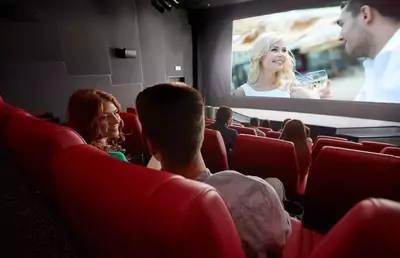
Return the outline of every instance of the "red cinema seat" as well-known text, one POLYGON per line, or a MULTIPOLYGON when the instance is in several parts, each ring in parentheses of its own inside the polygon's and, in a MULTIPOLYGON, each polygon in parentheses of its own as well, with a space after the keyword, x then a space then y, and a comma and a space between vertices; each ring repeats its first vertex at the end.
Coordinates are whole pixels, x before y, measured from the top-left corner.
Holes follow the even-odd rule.
POLYGON ((327 136, 323 135, 319 135, 318 137, 317 135, 316 141, 318 141, 318 140, 323 138, 326 139, 339 140, 344 141, 348 141, 348 139, 341 137, 327 136))
POLYGON ((382 154, 386 154, 400 157, 400 148, 396 147, 388 147, 384 148, 381 152, 382 154))
POLYGON ((213 187, 175 175, 159 171, 152 170, 117 160, 109 155, 89 145, 71 147, 53 160, 52 169, 58 202, 62 213, 66 218, 78 237, 97 257, 140 258, 157 258, 161 257, 188 258, 244 258, 241 242, 230 214, 224 202, 217 192, 213 187))
POLYGON ((2 97, 0 95, 0 103, 3 103, 4 102, 2 97))
POLYGON ((275 139, 279 139, 281 136, 281 132, 271 131, 266 133, 266 137, 275 139))
POLYGON ((318 244, 323 239, 324 235, 315 231, 307 229, 303 225, 298 219, 290 218, 291 221, 292 231, 285 245, 283 252, 282 258, 308 258, 318 244))
POLYGON ((237 126, 232 125, 228 127, 235 130, 239 133, 237 134, 242 134, 253 135, 255 136, 256 135, 256 131, 252 128, 237 126))
POLYGON ((400 257, 400 246, 398 242, 400 235, 400 203, 381 199, 369 199, 358 204, 348 212, 342 220, 338 222, 335 226, 319 243, 316 247, 310 258, 374 258, 378 257, 393 258, 400 257))
POLYGON ((240 127, 244 127, 244 125, 240 123, 234 123, 236 122, 232 123, 232 126, 240 127))
POLYGON ((7 137, 6 130, 6 126, 10 120, 11 118, 15 118, 16 116, 21 117, 29 117, 33 118, 33 116, 21 109, 7 104, 7 103, 2 102, 4 103, 0 103, 0 142, 4 142, 5 141, 7 137))
POLYGON ((4 102, 0 102, 0 126, 4 126, 6 122, 5 121, 6 119, 15 114, 19 114, 25 116, 31 116, 30 114, 23 110, 19 108, 9 105, 8 104, 4 102))
POLYGON ((386 147, 395 147, 395 145, 387 143, 376 142, 370 141, 362 141, 361 144, 365 147, 363 148, 367 151, 379 153, 386 147))
POLYGON ((209 119, 205 119, 205 124, 206 126, 211 125, 215 123, 215 120, 209 119))
POLYGON ((49 173, 49 165, 53 158, 61 151, 75 145, 85 145, 84 140, 74 131, 66 127, 40 120, 31 116, 13 116, 8 122, 5 129, 5 146, 12 156, 30 177, 45 191, 51 191, 51 176, 49 173))
POLYGON ((264 179, 266 178, 273 177, 280 179, 284 185, 286 190, 286 194, 289 199, 293 197, 296 193, 296 189, 298 177, 298 166, 293 143, 279 140, 262 137, 258 137, 249 135, 238 135, 231 157, 231 169, 235 170, 246 175, 258 176, 264 179))
POLYGON ((145 153, 147 153, 147 149, 142 135, 142 128, 139 120, 137 115, 131 113, 127 113, 121 112, 120 115, 124 122, 123 132, 125 136, 125 141, 120 144, 125 149, 127 154, 129 154, 133 157, 139 156, 145 153))
POLYGON ((326 138, 319 138, 314 145, 312 151, 312 162, 316 159, 323 147, 328 146, 358 150, 365 150, 364 146, 362 144, 349 141, 338 140, 334 139, 326 138))
POLYGON ((137 115, 137 110, 135 108, 129 107, 127 109, 127 113, 133 114, 137 115))
MULTIPOLYGON (((274 131, 270 128, 258 127, 258 129, 266 134, 269 134, 267 133, 274 131)), ((272 138, 274 137, 269 137, 272 138)))
POLYGON ((307 186, 305 192, 305 210, 303 222, 306 227, 324 233, 328 231, 357 203, 367 198, 374 197, 400 201, 400 192, 398 188, 400 180, 400 159, 393 156, 327 146, 323 148, 320 154, 312 165, 308 177, 307 186))
POLYGON ((204 135, 204 139, 201 151, 203 157, 206 165, 209 170, 213 173, 223 171, 229 169, 228 165, 227 154, 225 146, 224 141, 221 135, 218 131, 207 129, 205 129, 204 135))

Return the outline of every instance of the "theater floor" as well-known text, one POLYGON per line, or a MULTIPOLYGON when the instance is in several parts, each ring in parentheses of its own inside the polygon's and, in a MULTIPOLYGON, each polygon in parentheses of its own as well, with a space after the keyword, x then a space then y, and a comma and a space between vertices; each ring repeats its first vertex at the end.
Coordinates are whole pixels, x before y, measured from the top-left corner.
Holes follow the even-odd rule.
POLYGON ((83 250, 79 247, 64 221, 58 215, 55 209, 51 208, 50 206, 20 172, 17 167, 11 164, 4 153, 0 153, 0 228, 1 236, 0 243, 1 257, 16 257, 20 258, 31 257, 44 257, 73 258, 88 257, 83 250))

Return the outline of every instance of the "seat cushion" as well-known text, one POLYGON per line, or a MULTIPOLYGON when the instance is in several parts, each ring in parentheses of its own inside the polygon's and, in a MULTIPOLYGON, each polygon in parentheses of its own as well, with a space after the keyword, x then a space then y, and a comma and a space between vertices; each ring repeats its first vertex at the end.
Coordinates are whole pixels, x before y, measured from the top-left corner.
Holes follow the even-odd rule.
POLYGON ((400 224, 399 220, 400 214, 400 203, 382 199, 368 199, 359 203, 350 210, 342 220, 338 222, 335 226, 319 243, 314 250, 310 258, 373 258, 377 257, 394 258, 400 257, 400 247, 399 243, 400 231, 400 224))
POLYGON ((224 141, 220 133, 220 132, 213 130, 209 129, 205 129, 204 134, 204 139, 201 151, 204 161, 208 169, 213 173, 214 173, 230 169, 228 168, 228 159, 224 141))
POLYGON ((309 257, 312 252, 321 240, 324 235, 314 231, 304 228, 301 222, 297 219, 291 218, 292 232, 285 246, 283 253, 283 258, 302 258, 309 257))

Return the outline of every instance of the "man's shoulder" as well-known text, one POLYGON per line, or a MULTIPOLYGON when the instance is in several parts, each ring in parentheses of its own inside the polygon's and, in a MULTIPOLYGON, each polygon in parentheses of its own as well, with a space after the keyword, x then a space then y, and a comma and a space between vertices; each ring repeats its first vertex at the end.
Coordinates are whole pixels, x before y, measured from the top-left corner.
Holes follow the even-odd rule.
POLYGON ((227 127, 227 129, 226 127, 227 131, 231 132, 230 133, 230 134, 235 135, 239 134, 238 133, 235 129, 227 127))
POLYGON ((236 171, 232 170, 225 170, 227 171, 223 171, 212 174, 207 180, 207 183, 215 184, 220 185, 239 185, 241 189, 242 188, 250 187, 253 185, 265 185, 269 186, 267 182, 264 180, 258 177, 245 175, 236 171))

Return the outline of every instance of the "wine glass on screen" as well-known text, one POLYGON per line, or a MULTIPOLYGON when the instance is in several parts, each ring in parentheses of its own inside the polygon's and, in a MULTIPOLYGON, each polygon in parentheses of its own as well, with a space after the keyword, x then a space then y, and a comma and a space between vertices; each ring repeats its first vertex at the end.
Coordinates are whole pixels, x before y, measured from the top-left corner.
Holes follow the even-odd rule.
POLYGON ((315 71, 304 74, 297 77, 297 80, 300 85, 308 86, 312 88, 312 89, 316 89, 320 90, 326 87, 328 82, 328 75, 326 71, 327 70, 318 70, 320 71, 315 71))

